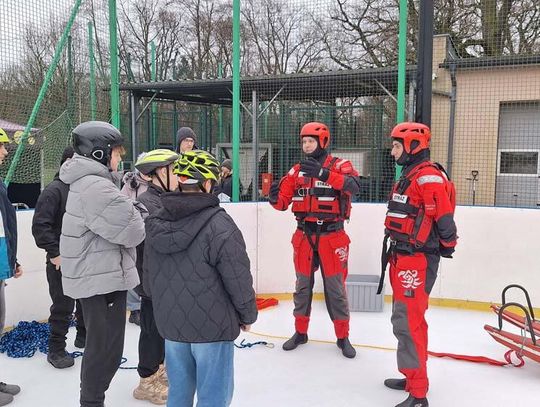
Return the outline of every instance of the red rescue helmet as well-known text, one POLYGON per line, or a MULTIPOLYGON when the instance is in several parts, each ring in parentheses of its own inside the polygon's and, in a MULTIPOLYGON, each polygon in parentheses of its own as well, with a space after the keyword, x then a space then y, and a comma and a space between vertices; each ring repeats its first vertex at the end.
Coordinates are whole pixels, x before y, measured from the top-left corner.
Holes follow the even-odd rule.
POLYGON ((421 123, 411 122, 404 122, 395 126, 392 131, 390 137, 393 139, 401 139, 404 149, 407 154, 415 154, 425 149, 429 148, 429 145, 431 137, 431 132, 428 126, 421 123), (417 141, 416 145, 411 148, 412 141, 417 141))
POLYGON ((329 145, 330 141, 330 133, 327 126, 325 124, 318 122, 311 122, 304 125, 301 130, 300 135, 301 139, 307 136, 315 138, 319 141, 319 145, 321 149, 325 149, 329 145))

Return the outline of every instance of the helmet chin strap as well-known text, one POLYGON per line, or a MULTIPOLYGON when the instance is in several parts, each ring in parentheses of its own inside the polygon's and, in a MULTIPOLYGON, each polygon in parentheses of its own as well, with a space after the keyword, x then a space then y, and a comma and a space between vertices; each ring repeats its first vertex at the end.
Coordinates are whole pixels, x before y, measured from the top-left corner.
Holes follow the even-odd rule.
POLYGON ((214 180, 210 180, 210 190, 208 191, 205 189, 204 184, 207 181, 202 182, 198 182, 197 184, 200 189, 203 193, 211 193, 214 187, 215 183, 215 181, 214 180))
POLYGON ((161 179, 160 175, 156 172, 157 179, 164 191, 169 192, 171 192, 170 187, 170 178, 169 171, 167 171, 167 183, 166 187, 161 179))

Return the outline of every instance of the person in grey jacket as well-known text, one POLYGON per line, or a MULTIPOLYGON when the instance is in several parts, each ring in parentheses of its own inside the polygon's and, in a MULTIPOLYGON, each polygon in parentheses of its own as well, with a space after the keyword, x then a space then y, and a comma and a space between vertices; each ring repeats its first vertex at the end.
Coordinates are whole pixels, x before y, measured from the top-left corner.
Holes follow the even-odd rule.
POLYGON ((62 269, 62 283, 65 294, 81 301, 87 332, 86 345, 81 370, 80 407, 103 407, 106 391, 120 364, 124 342, 126 311, 126 291, 138 285, 139 279, 135 264, 136 256, 135 247, 144 240, 144 223, 136 203, 121 193, 115 184, 111 172, 116 171, 121 160, 123 138, 115 127, 105 122, 92 121, 79 124, 73 131, 73 146, 76 154, 60 168, 60 179, 70 186, 60 240, 60 250, 62 269))
POLYGON ((197 407, 225 407, 230 405, 233 393, 233 373, 234 341, 242 330, 247 331, 257 318, 257 311, 249 260, 242 234, 230 216, 220 207, 218 198, 210 193, 217 179, 219 164, 213 156, 203 151, 186 151, 175 164, 174 173, 179 176, 180 191, 161 194, 162 208, 146 219, 146 237, 143 263, 145 283, 151 294, 157 328, 161 336, 165 338, 165 355, 169 386, 168 407, 190 407, 197 392, 197 407))

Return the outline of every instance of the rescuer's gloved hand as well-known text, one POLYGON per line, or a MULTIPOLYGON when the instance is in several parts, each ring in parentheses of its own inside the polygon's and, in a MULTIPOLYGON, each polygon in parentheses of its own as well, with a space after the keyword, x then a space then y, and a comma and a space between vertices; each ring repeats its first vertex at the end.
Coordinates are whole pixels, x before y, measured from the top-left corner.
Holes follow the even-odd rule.
POLYGON ((319 179, 323 181, 327 181, 329 176, 329 170, 322 168, 322 165, 315 159, 311 157, 307 159, 300 162, 300 171, 303 172, 306 177, 310 177, 319 179))
POLYGON ((452 254, 456 251, 455 250, 453 247, 445 247, 441 245, 439 248, 439 250, 441 257, 449 258, 453 258, 452 254))
POLYGON ((268 197, 269 197, 269 201, 271 204, 275 204, 278 202, 279 188, 279 181, 274 181, 271 185, 268 197))

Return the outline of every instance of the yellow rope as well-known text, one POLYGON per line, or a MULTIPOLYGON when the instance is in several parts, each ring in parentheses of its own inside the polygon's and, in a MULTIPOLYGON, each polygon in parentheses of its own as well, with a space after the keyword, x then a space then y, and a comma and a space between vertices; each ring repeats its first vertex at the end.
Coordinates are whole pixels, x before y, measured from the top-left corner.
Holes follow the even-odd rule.
MULTIPOLYGON (((374 345, 360 344, 352 344, 353 347, 360 348, 372 349, 377 350, 390 351, 395 352, 396 348, 387 347, 374 345)), ((275 339, 280 339, 285 340, 289 339, 288 337, 273 335, 251 331, 247 333, 257 336, 275 339)), ((309 339, 309 342, 316 343, 331 344, 335 345, 336 342, 323 340, 309 339)))

